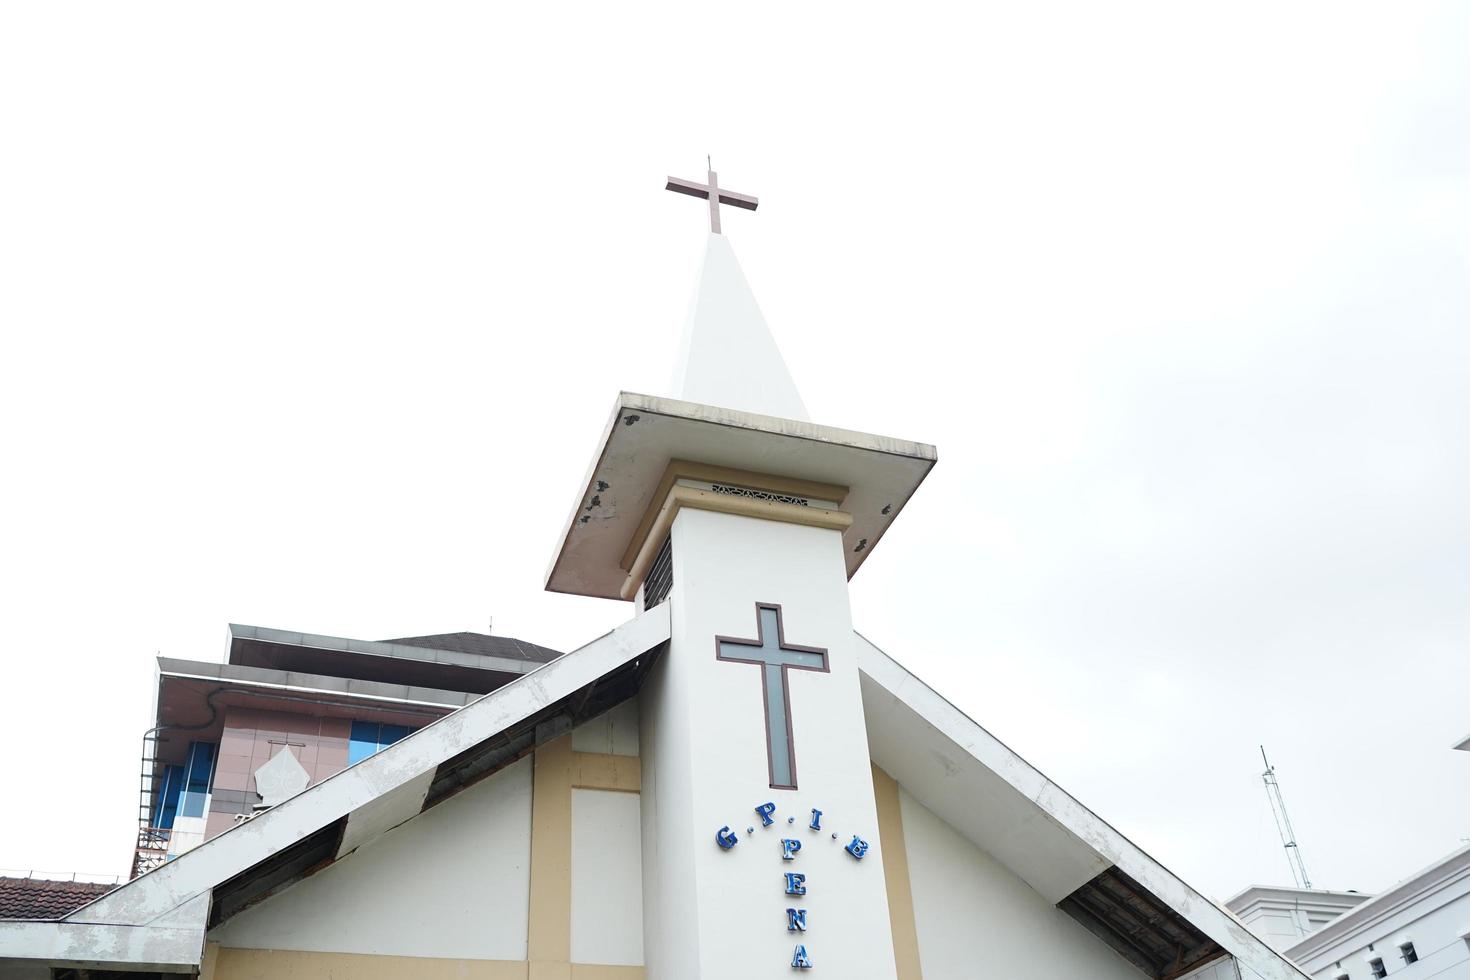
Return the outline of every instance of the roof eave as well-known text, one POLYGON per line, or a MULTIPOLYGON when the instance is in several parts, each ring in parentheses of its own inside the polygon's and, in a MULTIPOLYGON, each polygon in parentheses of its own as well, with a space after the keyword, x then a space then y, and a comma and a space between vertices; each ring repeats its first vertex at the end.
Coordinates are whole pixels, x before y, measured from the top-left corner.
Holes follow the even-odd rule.
MULTIPOLYGON (((1260 940, 1230 912, 1193 889, 1167 869, 860 634, 855 634, 860 672, 921 718, 941 738, 1007 782, 1048 818, 1091 848, 1098 858, 1128 875, 1232 956, 1267 980, 1308 980, 1305 974, 1289 960, 1260 940)), ((902 784, 902 773, 891 773, 902 784)))
POLYGON ((317 634, 305 633, 232 623, 228 626, 227 662, 232 662, 230 657, 239 642, 246 641, 351 654, 473 668, 524 676, 542 666, 541 662, 521 660, 378 641, 371 641, 317 634))

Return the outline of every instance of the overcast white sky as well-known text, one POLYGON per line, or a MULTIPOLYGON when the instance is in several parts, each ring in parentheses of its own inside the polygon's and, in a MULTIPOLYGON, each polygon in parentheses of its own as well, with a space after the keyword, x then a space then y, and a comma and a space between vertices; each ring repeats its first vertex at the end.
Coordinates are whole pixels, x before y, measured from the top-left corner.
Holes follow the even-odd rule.
POLYGON ((631 615, 628 605, 542 593, 542 576, 617 389, 665 393, 707 222, 699 203, 661 190, 665 174, 700 178, 708 151, 727 186, 760 196, 760 212, 727 214, 725 225, 815 421, 937 443, 941 462, 852 587, 858 628, 1157 857, 1214 896, 1290 879, 1260 781, 1259 742, 1278 766, 1314 885, 1376 891, 1470 839, 1470 755, 1449 748, 1470 730, 1470 338, 1470 8, 1452 4, 741 5, 264 3, 6 4, 0 11, 0 407, 4 417, 0 565, 6 659, 1 735, 0 868, 124 873, 135 829, 137 760, 155 655, 220 659, 228 621, 365 638, 483 628, 570 650, 631 615))

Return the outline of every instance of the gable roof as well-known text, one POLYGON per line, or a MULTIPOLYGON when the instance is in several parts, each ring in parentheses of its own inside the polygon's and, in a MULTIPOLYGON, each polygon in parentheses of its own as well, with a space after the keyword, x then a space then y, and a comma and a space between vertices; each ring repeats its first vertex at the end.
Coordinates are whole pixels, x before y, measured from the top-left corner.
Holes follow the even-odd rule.
MULTIPOLYGON (((204 932, 238 911, 362 845, 635 693, 670 636, 670 606, 666 603, 437 721, 378 753, 56 921, 33 924, 62 931, 35 933, 0 922, 0 957, 40 958, 47 949, 79 948, 65 930, 123 930, 117 963, 158 962, 159 948, 171 950, 178 968, 198 964, 204 932)), ((1177 976, 1226 952, 1265 980, 1304 980, 1305 975, 1255 936, 1229 912, 1199 894, 857 633, 854 641, 872 759, 926 807, 1152 976, 1177 976), (1160 966, 1160 958, 1178 950, 1172 969, 1160 966)))

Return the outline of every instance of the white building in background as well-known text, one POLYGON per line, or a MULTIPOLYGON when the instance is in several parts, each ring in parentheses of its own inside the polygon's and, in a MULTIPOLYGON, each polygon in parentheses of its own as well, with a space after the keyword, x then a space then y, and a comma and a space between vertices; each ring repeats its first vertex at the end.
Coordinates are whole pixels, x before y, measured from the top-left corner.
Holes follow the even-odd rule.
MULTIPOLYGON (((1376 895, 1280 887, 1250 887, 1227 901, 1225 905, 1260 937, 1318 980, 1374 980, 1385 977, 1408 980, 1470 980, 1470 849, 1467 845, 1376 895)), ((1470 751, 1469 735, 1453 748, 1470 751)))
POLYGON ((1254 933, 1278 950, 1285 950, 1372 897, 1368 894, 1352 891, 1343 892, 1289 887, 1253 886, 1228 900, 1226 904, 1254 933))

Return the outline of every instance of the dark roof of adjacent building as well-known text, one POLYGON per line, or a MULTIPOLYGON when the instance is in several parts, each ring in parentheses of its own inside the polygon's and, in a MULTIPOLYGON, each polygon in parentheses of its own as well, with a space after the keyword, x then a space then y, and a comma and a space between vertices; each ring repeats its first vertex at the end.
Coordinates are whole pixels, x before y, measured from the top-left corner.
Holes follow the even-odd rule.
POLYGON ((539 663, 546 663, 560 656, 560 652, 531 643, 509 637, 469 632, 455 632, 441 634, 389 639, 382 642, 432 649, 516 659, 539 663))
POLYGON ((59 880, 4 877, 0 875, 0 919, 58 919, 88 903, 116 887, 112 884, 59 880))
POLYGON ((370 641, 235 624, 231 624, 227 663, 234 666, 406 686, 400 697, 413 697, 412 688, 483 695, 560 657, 560 652, 511 637, 461 632, 406 637, 390 640, 370 641))

